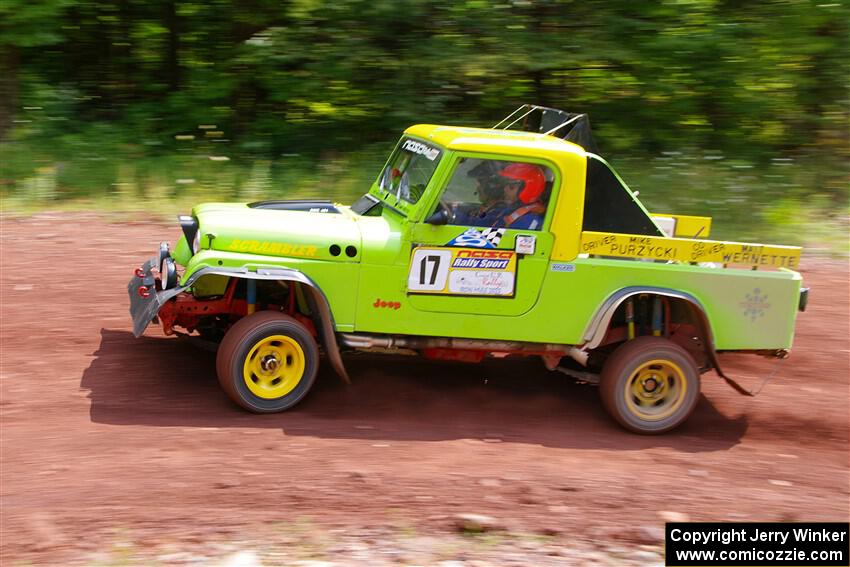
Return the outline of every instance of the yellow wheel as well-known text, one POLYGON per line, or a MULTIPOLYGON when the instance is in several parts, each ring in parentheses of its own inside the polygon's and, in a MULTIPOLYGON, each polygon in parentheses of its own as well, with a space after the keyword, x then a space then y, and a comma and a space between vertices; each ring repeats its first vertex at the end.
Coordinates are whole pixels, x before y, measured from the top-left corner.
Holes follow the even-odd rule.
POLYGON ((684 373, 680 367, 671 361, 662 359, 655 359, 644 363, 634 370, 624 383, 625 391, 624 396, 628 409, 634 414, 648 421, 660 421, 674 414, 684 401, 687 384, 684 373))
POLYGON ((600 382, 600 394, 606 410, 624 427, 638 433, 653 434, 666 432, 678 426, 688 418, 697 403, 700 387, 699 372, 690 354, 677 344, 659 337, 641 337, 621 345, 609 358, 604 365, 600 382))
POLYGON ((249 390, 260 398, 271 399, 279 398, 291 392, 299 383, 303 375, 305 367, 305 356, 303 350, 294 338, 283 335, 273 335, 260 340, 252 347, 245 359, 243 367, 243 379, 249 390))
POLYGON ((318 349, 314 339, 303 325, 291 317, 275 312, 258 312, 239 320, 225 335, 217 355, 217 371, 220 384, 231 399, 244 408, 254 412, 267 413, 286 410, 300 401, 313 385, 318 367, 318 349))

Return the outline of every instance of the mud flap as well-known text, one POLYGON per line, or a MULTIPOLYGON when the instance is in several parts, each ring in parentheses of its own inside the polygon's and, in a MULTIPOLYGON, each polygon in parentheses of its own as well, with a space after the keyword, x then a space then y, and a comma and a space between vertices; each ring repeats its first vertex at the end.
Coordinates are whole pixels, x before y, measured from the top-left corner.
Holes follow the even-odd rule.
POLYGON ((740 394, 750 397, 755 397, 754 393, 747 390, 734 380, 726 376, 718 371, 718 373, 724 380, 727 384, 740 394))
POLYGON ((720 370, 719 365, 715 365, 715 369, 719 376, 724 379, 725 382, 737 392, 742 395, 750 397, 754 397, 759 394, 766 384, 778 373, 781 364, 786 358, 780 358, 777 362, 772 372, 763 381, 757 390, 751 391, 746 389, 733 379, 728 377, 720 370))

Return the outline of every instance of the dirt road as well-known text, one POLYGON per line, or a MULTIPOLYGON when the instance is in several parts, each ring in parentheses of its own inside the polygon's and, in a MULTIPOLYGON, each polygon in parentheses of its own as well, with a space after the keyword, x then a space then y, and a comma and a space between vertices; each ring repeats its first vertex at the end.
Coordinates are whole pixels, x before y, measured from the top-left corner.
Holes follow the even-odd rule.
MULTIPOLYGON (((490 515, 510 534, 548 534, 547 545, 659 549, 664 518, 686 517, 695 520, 848 520, 850 496, 848 465, 848 378, 850 347, 847 262, 806 260, 802 271, 812 292, 809 310, 800 316, 795 349, 772 383, 755 399, 739 396, 712 373, 704 376, 703 396, 692 419, 679 431, 660 437, 639 437, 622 431, 602 412, 595 389, 545 371, 537 361, 490 363, 477 367, 404 358, 352 357, 347 360, 354 385, 344 386, 325 365, 309 398, 288 414, 256 416, 237 409, 219 389, 214 372, 214 354, 161 334, 153 325, 140 340, 131 335, 125 287, 134 267, 151 254, 161 238, 176 239, 176 226, 110 221, 105 217, 46 214, 27 219, 2 218, 2 300, 0 392, 2 399, 2 565, 91 563, 103 551, 130 546, 135 554, 227 541, 291 542, 307 532, 354 533, 363 529, 451 538, 453 517, 460 512, 490 515)), ((751 388, 772 370, 774 362, 756 357, 724 356, 725 370, 751 388)))

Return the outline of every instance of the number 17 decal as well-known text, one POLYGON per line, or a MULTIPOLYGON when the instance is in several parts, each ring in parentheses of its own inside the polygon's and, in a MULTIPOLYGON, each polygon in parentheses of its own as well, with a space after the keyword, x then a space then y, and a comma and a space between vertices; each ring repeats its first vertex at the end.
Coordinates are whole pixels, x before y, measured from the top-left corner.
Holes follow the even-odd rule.
POLYGON ((473 248, 417 247, 412 252, 407 287, 409 293, 419 293, 467 296, 513 297, 516 287, 516 276, 517 254, 512 250, 500 250, 473 248))
POLYGON ((409 291, 430 292, 439 292, 445 289, 447 281, 452 252, 450 250, 428 249, 418 248, 413 252, 408 280, 408 287, 409 291))
POLYGON ((425 285, 427 267, 425 263, 431 262, 434 264, 433 268, 430 273, 431 273, 430 281, 428 285, 432 286, 435 285, 436 279, 440 264, 441 257, 437 255, 428 255, 422 257, 420 264, 420 285, 424 286, 425 285))

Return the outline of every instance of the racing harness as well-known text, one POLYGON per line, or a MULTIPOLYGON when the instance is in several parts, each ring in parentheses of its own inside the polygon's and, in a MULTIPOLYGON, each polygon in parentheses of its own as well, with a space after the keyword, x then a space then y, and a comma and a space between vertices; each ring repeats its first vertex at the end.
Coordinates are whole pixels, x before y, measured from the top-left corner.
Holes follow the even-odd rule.
MULTIPOLYGON (((504 227, 508 228, 509 227, 523 216, 530 213, 543 215, 546 209, 544 205, 538 201, 518 208, 508 215, 503 217, 504 227)), ((498 223, 498 222, 493 224, 494 228, 498 223)))

